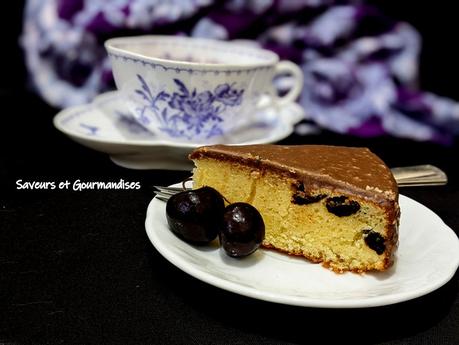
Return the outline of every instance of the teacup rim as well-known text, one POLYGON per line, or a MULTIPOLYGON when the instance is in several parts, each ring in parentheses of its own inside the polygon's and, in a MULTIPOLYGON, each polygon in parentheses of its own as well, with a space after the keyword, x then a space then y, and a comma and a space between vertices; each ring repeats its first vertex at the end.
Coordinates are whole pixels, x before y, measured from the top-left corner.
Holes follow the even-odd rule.
POLYGON ((125 36, 115 37, 108 39, 104 42, 104 46, 109 53, 131 57, 149 62, 166 64, 186 68, 194 68, 225 69, 247 69, 272 66, 279 62, 280 58, 275 52, 262 48, 248 46, 232 41, 225 41, 207 38, 167 35, 142 35, 138 36, 125 36), (178 40, 200 42, 219 45, 236 45, 242 49, 266 55, 270 57, 269 61, 264 61, 245 63, 207 63, 183 61, 149 56, 131 51, 115 46, 116 43, 127 43, 131 44, 137 42, 141 43, 145 41, 156 40, 154 39, 171 40, 178 40))

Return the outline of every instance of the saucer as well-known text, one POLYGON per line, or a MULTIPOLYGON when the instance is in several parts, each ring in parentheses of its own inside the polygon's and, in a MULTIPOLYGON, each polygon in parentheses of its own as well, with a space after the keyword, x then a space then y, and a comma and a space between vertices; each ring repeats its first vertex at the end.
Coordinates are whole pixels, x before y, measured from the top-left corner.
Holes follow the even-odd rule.
MULTIPOLYGON (((122 96, 118 90, 99 95, 92 103, 67 108, 59 112, 54 118, 53 122, 55 127, 73 140, 85 146, 100 152, 107 153, 113 162, 123 167, 134 169, 151 169, 190 170, 193 163, 186 158, 194 148, 205 145, 205 143, 183 143, 160 139, 139 124, 131 115, 122 96)), ((231 145, 265 144, 279 141, 290 135, 294 129, 294 125, 304 118, 304 111, 301 106, 294 102, 277 109, 271 108, 260 109, 259 120, 222 138, 220 143, 231 145)))

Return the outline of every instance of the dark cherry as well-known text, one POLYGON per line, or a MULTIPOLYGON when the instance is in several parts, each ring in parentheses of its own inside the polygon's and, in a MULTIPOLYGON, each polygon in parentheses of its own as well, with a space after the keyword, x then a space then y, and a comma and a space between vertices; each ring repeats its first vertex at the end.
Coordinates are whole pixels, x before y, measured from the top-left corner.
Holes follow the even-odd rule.
POLYGON ((318 194, 314 195, 310 194, 307 193, 304 185, 303 182, 297 181, 298 182, 292 184, 292 187, 294 191, 293 194, 291 202, 294 204, 301 205, 306 205, 310 204, 315 203, 325 198, 327 196, 324 194, 318 194))
POLYGON ((385 240, 383 236, 377 232, 376 232, 372 230, 363 230, 364 236, 364 240, 367 246, 373 250, 379 255, 380 255, 384 252, 386 248, 385 244, 385 240))
POLYGON ((173 232, 186 241, 196 244, 206 244, 213 240, 217 237, 219 225, 223 216, 224 208, 224 200, 220 193, 211 187, 201 187, 199 189, 181 192, 174 195, 168 200, 166 207, 166 217, 170 228, 173 232))
POLYGON ((301 205, 306 205, 318 202, 326 197, 327 196, 323 194, 311 195, 302 194, 298 193, 293 196, 292 201, 294 204, 301 205))
POLYGON ((326 207, 329 212, 334 214, 337 216, 341 217, 345 216, 349 216, 357 212, 360 208, 360 204, 357 202, 349 199, 345 196, 340 196, 336 197, 331 197, 326 199, 326 207))
POLYGON ((243 257, 251 254, 259 248, 265 236, 265 226, 262 217, 256 208, 251 205, 246 203, 239 202, 230 205, 226 207, 223 216, 223 220, 219 235, 221 245, 227 254, 232 257, 243 257))

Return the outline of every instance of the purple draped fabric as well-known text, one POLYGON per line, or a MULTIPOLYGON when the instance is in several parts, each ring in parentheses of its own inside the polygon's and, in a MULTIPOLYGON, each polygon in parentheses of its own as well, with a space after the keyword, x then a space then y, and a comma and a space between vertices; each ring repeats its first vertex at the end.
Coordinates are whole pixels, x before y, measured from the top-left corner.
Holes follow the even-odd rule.
POLYGON ((416 30, 408 24, 387 18, 376 9, 354 1, 310 0, 237 0, 224 1, 202 0, 29 0, 26 6, 23 33, 21 39, 31 80, 35 88, 46 101, 59 108, 88 102, 98 94, 114 87, 109 62, 102 42, 109 37, 144 34, 177 34, 226 40, 250 39, 301 66, 305 76, 304 90, 298 101, 305 109, 307 118, 319 126, 333 131, 361 136, 373 136, 385 134, 416 139, 448 143, 459 133, 459 105, 454 101, 419 90, 417 86, 418 64, 421 40, 416 30))

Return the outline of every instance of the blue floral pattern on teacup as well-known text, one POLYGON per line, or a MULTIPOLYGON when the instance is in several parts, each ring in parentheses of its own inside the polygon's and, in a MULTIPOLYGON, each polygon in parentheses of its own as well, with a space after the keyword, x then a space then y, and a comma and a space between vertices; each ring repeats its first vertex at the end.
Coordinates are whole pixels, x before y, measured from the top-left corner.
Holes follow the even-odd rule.
POLYGON ((135 90, 136 94, 140 96, 144 103, 143 106, 136 108, 136 115, 137 119, 140 123, 148 128, 151 123, 158 124, 157 129, 165 133, 174 138, 183 138, 188 140, 200 138, 205 139, 224 134, 221 124, 224 120, 221 115, 229 107, 235 107, 240 105, 243 99, 244 89, 235 87, 235 84, 222 83, 217 86, 212 90, 197 91, 196 88, 189 90, 181 80, 176 78, 173 80, 178 91, 170 93, 163 91, 154 94, 142 76, 137 74, 138 79, 141 87, 135 90))

